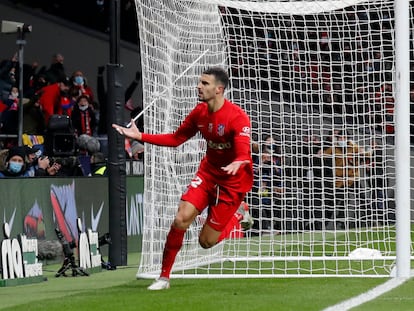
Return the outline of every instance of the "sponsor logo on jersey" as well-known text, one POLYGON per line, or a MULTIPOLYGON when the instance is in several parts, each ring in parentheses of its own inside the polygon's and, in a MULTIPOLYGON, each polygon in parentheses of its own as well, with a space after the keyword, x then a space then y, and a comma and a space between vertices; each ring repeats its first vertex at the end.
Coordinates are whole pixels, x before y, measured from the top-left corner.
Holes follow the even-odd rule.
POLYGON ((210 140, 208 142, 208 148, 214 149, 217 150, 231 149, 232 148, 232 144, 229 142, 220 143, 216 143, 210 140))

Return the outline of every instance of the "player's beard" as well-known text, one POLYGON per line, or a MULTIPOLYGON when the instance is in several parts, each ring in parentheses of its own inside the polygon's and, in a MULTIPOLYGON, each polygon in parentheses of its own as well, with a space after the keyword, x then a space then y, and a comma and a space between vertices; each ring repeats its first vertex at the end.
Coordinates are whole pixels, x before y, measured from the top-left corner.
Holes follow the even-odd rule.
POLYGON ((199 100, 203 102, 208 102, 214 97, 210 96, 210 98, 208 95, 207 97, 205 93, 200 93, 199 91, 198 96, 199 100))
POLYGON ((202 92, 198 92, 198 99, 201 101, 205 101, 204 96, 202 92))

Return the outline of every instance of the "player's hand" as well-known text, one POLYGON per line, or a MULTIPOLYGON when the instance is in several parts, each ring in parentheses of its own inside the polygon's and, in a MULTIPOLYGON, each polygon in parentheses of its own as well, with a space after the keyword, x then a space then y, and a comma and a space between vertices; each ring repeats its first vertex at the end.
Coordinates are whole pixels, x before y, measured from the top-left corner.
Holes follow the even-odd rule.
POLYGON ((141 133, 136 126, 135 122, 132 119, 131 121, 131 125, 132 126, 128 127, 121 126, 117 124, 112 124, 112 127, 120 134, 133 139, 140 140, 141 140, 141 133))
POLYGON ((235 161, 224 167, 221 167, 222 170, 226 172, 230 175, 235 175, 241 166, 242 166, 251 162, 249 160, 245 160, 243 161, 235 161))
POLYGON ((112 127, 120 134, 133 139, 140 140, 141 140, 142 136, 142 134, 137 127, 134 121, 135 120, 131 120, 131 125, 128 129, 128 127, 124 127, 116 124, 112 124, 112 127))

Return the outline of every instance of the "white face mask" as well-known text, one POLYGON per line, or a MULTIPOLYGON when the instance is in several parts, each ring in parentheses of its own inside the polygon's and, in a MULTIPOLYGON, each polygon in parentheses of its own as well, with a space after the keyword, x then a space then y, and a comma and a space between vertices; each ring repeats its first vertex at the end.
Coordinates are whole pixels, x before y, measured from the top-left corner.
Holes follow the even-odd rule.
POLYGON ((79 109, 82 111, 86 111, 88 108, 87 104, 86 106, 79 106, 79 109))
POLYGON ((337 142, 340 147, 346 147, 347 145, 347 141, 343 140, 340 140, 337 142))

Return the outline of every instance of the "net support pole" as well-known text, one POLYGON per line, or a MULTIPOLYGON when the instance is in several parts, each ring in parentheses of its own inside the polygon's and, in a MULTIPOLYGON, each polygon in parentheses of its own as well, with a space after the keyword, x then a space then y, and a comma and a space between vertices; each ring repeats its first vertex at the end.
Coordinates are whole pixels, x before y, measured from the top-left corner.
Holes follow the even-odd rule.
POLYGON ((125 157, 125 142, 124 138, 111 128, 111 123, 123 124, 124 89, 123 80, 123 67, 120 63, 120 0, 110 0, 110 64, 107 65, 107 74, 108 92, 107 105, 108 117, 107 121, 108 143, 108 174, 109 178, 108 182, 109 204, 109 231, 112 242, 109 246, 109 260, 113 266, 127 266, 127 241, 126 218, 126 180, 125 157))
POLYGON ((410 247, 411 243, 410 232, 410 171, 411 167, 410 162, 410 100, 409 96, 410 88, 410 75, 409 71, 410 65, 409 49, 410 47, 409 24, 409 1, 403 0, 395 0, 394 4, 395 12, 395 40, 396 62, 396 92, 395 121, 395 129, 396 147, 395 151, 396 173, 396 277, 410 277, 410 247))

